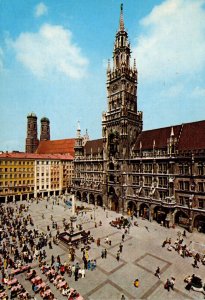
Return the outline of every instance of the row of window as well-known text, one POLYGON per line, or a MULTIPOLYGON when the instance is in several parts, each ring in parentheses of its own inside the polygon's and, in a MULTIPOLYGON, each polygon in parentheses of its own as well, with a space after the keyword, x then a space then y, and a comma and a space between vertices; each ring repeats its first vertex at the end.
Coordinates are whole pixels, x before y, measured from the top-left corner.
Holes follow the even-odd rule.
POLYGON ((37 161, 37 165, 50 165, 48 164, 55 165, 59 165, 60 163, 60 161, 37 161))
MULTIPOLYGON (((194 205, 190 202, 190 198, 185 196, 179 196, 179 204, 183 206, 186 206, 191 208, 190 206, 194 207, 192 206, 194 205)), ((198 198, 197 203, 197 208, 203 209, 204 207, 205 209, 205 199, 198 198)))
POLYGON ((7 179, 8 177, 8 179, 17 178, 33 178, 34 176, 34 174, 24 174, 26 173, 22 174, 20 173, 18 174, 0 174, 0 178, 3 179, 3 178, 7 179))
MULTIPOLYGON (((21 192, 25 192, 34 191, 34 187, 24 187, 20 188, 16 188, 11 192, 17 193, 21 192)), ((3 191, 3 193, 10 193, 10 189, 9 191, 6 187, 3 191)))
MULTIPOLYGON (((40 190, 49 189, 49 185, 40 185, 42 186, 37 186, 37 190, 40 190)), ((58 189, 59 188, 59 184, 52 184, 51 187, 51 189, 58 189)))
POLYGON ((0 181, 0 186, 12 186, 10 187, 23 184, 34 184, 34 180, 25 180, 21 181, 22 180, 18 181, 4 181, 6 182, 0 181))
POLYGON ((18 161, 14 160, 8 161, 4 161, 0 160, 0 165, 32 165, 35 163, 32 161, 18 161))
MULTIPOLYGON (((190 191, 190 189, 194 189, 193 188, 192 184, 188 181, 179 181, 179 189, 181 190, 190 191)), ((205 192, 205 182, 198 182, 198 192, 205 192)))
MULTIPOLYGON (((138 173, 153 173, 153 164, 141 164, 143 165, 138 164, 134 164, 133 167, 133 171, 137 172, 138 173)), ((183 164, 178 166, 179 174, 182 175, 191 175, 192 171, 193 171, 191 166, 188 164, 183 164)), ((160 173, 167 174, 168 168, 168 164, 158 164, 156 173, 160 173)), ((197 175, 205 175, 205 166, 201 164, 196 168, 198 168, 197 175)))
POLYGON ((0 168, 0 172, 4 172, 2 173, 9 172, 13 172, 11 173, 16 172, 31 172, 35 170, 32 168, 0 168))

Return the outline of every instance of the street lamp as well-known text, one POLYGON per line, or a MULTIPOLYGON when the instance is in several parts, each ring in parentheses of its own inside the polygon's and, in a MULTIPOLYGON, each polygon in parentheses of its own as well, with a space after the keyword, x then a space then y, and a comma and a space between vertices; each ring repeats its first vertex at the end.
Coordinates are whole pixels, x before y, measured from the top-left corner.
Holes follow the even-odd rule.
POLYGON ((127 186, 126 183, 123 183, 123 194, 122 201, 123 199, 122 208, 122 213, 124 216, 124 206, 125 202, 126 190, 127 186))
POLYGON ((191 195, 189 198, 189 232, 192 232, 192 209, 191 211, 192 208, 194 195, 191 195))

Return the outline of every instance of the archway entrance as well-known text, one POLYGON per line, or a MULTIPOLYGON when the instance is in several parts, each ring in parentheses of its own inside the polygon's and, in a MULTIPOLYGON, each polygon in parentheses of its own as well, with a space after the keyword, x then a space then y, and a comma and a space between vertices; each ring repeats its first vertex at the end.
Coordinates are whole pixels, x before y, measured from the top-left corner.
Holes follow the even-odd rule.
POLYGON ((93 194, 90 194, 89 197, 89 203, 91 204, 95 204, 95 199, 93 194))
POLYGON ((119 211, 119 207, 118 198, 115 192, 115 189, 112 187, 110 187, 108 192, 108 196, 109 200, 110 209, 117 212, 119 211))
POLYGON ((77 190, 76 197, 79 201, 81 201, 81 193, 78 191, 77 190))
MULTIPOLYGON (((167 222, 168 222, 167 219, 167 215, 168 211, 160 206, 156 206, 154 209, 154 214, 153 219, 157 221, 160 224, 166 225, 167 222)), ((168 228, 169 226, 169 224, 167 224, 168 228)))
POLYGON ((139 213, 141 217, 145 219, 149 219, 149 206, 147 204, 143 203, 140 205, 139 213))
POLYGON ((88 202, 87 195, 86 191, 85 193, 84 191, 82 197, 83 202, 88 202))
POLYGON ((179 225, 179 226, 186 227, 186 228, 189 227, 189 218, 188 214, 184 213, 186 212, 179 210, 181 211, 177 211, 175 215, 175 223, 179 225))
POLYGON ((99 194, 97 197, 97 205, 102 207, 103 205, 103 201, 101 196, 99 194))
POLYGON ((195 228, 199 231, 197 232, 201 232, 205 233, 205 216, 201 215, 197 215, 194 220, 194 228, 195 228))
POLYGON ((137 206, 135 202, 131 201, 129 201, 127 205, 127 211, 128 215, 135 215, 133 216, 137 217, 137 206))

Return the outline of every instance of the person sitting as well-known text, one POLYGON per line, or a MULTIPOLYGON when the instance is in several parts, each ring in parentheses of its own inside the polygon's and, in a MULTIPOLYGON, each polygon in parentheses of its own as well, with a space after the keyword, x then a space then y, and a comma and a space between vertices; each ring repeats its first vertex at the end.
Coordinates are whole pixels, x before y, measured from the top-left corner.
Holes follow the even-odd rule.
POLYGON ((68 296, 71 291, 70 291, 69 287, 63 287, 61 291, 62 295, 64 296, 68 296))

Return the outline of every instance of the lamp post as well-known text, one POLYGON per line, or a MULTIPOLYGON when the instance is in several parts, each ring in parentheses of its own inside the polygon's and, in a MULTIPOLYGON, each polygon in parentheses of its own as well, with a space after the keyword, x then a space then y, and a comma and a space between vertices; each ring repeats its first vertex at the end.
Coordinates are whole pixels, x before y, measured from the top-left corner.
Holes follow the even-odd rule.
POLYGON ((189 232, 192 232, 192 207, 194 195, 191 195, 189 198, 189 232))
POLYGON ((123 199, 122 204, 122 213, 124 216, 124 208, 125 202, 126 190, 127 186, 126 183, 123 183, 123 194, 122 201, 123 199))

